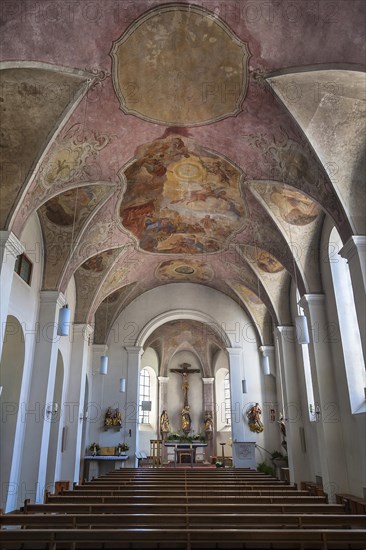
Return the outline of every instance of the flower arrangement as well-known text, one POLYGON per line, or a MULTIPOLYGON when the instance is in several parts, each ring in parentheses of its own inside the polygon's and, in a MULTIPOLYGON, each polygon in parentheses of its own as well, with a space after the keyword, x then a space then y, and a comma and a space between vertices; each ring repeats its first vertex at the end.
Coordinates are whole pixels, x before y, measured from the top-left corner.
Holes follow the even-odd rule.
POLYGON ((91 454, 96 455, 98 454, 100 450, 100 446, 96 443, 94 441, 91 445, 90 443, 89 450, 93 453, 91 454))
POLYGON ((128 444, 124 443, 119 443, 117 446, 117 450, 118 454, 121 454, 121 452, 124 452, 129 450, 129 448, 128 444))
POLYGON ((195 434, 191 436, 186 434, 180 435, 182 434, 176 433, 172 433, 167 436, 166 441, 182 443, 203 442, 207 441, 205 435, 199 434, 195 434))

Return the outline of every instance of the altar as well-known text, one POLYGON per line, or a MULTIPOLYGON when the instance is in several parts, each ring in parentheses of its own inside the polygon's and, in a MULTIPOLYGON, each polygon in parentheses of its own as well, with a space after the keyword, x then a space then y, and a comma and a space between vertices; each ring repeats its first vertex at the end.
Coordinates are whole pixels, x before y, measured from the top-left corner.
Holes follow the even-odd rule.
POLYGON ((172 459, 175 464, 181 464, 186 461, 192 465, 196 463, 198 457, 200 458, 199 462, 203 462, 204 456, 204 449, 207 445, 207 443, 199 442, 186 443, 178 442, 165 442, 164 446, 168 448, 168 459, 172 459), (189 460, 182 460, 183 456, 189 458, 189 460), (202 447, 203 449, 201 453, 197 450, 202 447), (173 452, 169 453, 169 448, 171 448, 173 452))
POLYGON ((84 457, 85 462, 84 467, 84 478, 89 481, 100 476, 105 474, 115 469, 124 468, 125 462, 129 459, 129 455, 109 456, 94 456, 90 455, 84 457))

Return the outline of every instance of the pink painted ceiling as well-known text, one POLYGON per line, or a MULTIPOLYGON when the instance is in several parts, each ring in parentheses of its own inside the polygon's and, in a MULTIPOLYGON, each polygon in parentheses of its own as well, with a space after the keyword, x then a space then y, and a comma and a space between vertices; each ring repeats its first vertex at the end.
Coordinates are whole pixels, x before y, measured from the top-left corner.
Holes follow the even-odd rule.
MULTIPOLYGON (((123 307, 144 291, 168 283, 191 282, 211 286, 235 300, 254 318, 271 315, 273 322, 289 323, 288 277, 295 277, 301 293, 322 291, 318 270, 310 275, 301 259, 293 258, 290 244, 295 237, 300 247, 319 241, 323 216, 332 216, 343 239, 353 233, 349 220, 330 177, 298 125, 265 80, 276 72, 303 71, 325 68, 359 67, 365 60, 364 1, 309 2, 305 0, 275 2, 229 1, 182 2, 102 0, 91 2, 23 2, 15 0, 3 8, 3 26, 1 106, 7 110, 7 138, 1 159, 3 166, 13 166, 15 145, 20 165, 26 168, 14 177, 14 170, 5 170, 2 186, 4 197, 3 225, 20 236, 28 218, 36 212, 41 219, 46 249, 45 289, 65 289, 74 274, 78 298, 76 317, 79 322, 90 322, 106 305, 113 294, 107 321, 110 325, 123 307), (26 114, 31 109, 31 119, 19 112, 19 104, 26 114), (51 259, 57 245, 57 262, 51 259)), ((302 102, 302 89, 289 83, 287 101, 302 102)), ((106 330, 98 328, 98 341, 104 340, 106 330)))

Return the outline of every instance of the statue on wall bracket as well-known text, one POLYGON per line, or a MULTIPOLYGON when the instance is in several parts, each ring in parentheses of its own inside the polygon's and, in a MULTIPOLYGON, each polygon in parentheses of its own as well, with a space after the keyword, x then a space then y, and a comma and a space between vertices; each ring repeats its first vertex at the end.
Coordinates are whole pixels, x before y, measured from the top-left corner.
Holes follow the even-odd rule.
POLYGON ((249 428, 253 432, 259 433, 263 432, 264 428, 263 424, 261 420, 260 416, 262 413, 261 409, 258 403, 254 403, 256 404, 250 408, 247 412, 246 415, 248 419, 249 428))

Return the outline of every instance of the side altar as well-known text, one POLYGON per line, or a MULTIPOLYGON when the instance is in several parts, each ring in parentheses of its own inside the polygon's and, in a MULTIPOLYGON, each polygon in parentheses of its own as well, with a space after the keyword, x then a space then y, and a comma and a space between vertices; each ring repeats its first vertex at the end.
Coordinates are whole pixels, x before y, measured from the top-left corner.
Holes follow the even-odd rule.
POLYGON ((97 456, 89 455, 84 457, 84 478, 88 481, 105 474, 115 469, 124 468, 125 462, 129 459, 129 455, 109 456, 97 456))

